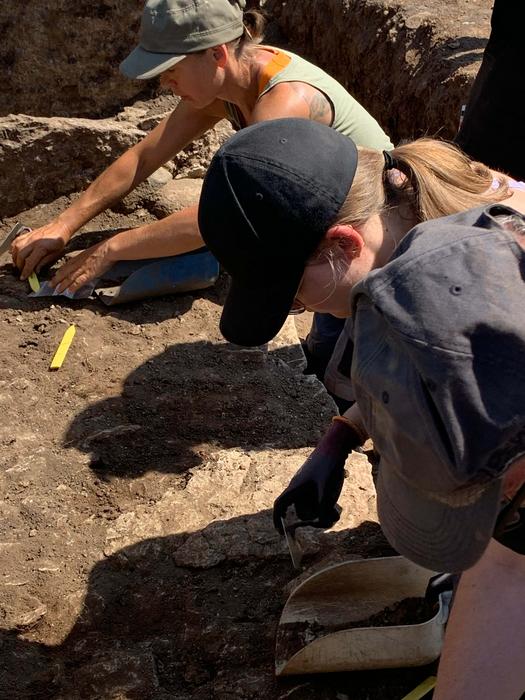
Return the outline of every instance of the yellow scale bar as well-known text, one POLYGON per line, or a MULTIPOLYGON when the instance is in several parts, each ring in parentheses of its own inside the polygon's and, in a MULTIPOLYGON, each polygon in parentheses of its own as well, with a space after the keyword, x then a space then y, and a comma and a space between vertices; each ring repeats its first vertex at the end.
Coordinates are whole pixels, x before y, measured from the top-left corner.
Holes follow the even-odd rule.
POLYGON ((30 286, 33 292, 37 293, 40 289, 40 284, 38 279, 35 273, 33 271, 28 277, 27 279, 30 286))
POLYGON ((419 700, 425 696, 431 689, 433 689, 436 683, 436 676, 430 676, 413 690, 408 694, 401 699, 404 700, 419 700))
POLYGON ((52 360, 50 365, 50 369, 54 370, 59 369, 62 365, 73 339, 76 332, 76 327, 71 324, 65 332, 63 337, 58 347, 52 360))

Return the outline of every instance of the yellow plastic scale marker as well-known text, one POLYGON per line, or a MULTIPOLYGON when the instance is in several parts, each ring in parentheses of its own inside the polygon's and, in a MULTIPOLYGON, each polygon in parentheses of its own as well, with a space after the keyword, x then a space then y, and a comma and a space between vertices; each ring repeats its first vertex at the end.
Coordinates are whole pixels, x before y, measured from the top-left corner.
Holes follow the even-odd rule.
POLYGON ((40 284, 35 272, 32 272, 28 277, 27 279, 30 286, 33 292, 37 293, 40 289, 40 284))
POLYGON ((429 691, 433 689, 436 683, 436 676, 430 676, 413 690, 401 699, 404 700, 419 700, 425 696, 429 691))
POLYGON ((70 325, 66 331, 59 345, 51 362, 50 367, 51 370, 58 370, 62 365, 71 344, 76 332, 76 328, 74 325, 70 325))

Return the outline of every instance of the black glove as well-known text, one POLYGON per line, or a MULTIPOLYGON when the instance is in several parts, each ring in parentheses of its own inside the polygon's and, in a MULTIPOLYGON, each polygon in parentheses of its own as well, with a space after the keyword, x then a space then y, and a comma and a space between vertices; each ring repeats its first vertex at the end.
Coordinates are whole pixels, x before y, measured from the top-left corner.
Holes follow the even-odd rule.
POLYGON ((274 526, 282 534, 281 518, 285 517, 288 507, 294 505, 299 520, 315 521, 308 524, 318 527, 328 528, 340 519, 336 504, 342 488, 344 477, 344 465, 349 453, 357 447, 363 444, 366 438, 365 434, 344 419, 337 416, 313 452, 291 480, 287 488, 275 501, 273 511, 274 526))

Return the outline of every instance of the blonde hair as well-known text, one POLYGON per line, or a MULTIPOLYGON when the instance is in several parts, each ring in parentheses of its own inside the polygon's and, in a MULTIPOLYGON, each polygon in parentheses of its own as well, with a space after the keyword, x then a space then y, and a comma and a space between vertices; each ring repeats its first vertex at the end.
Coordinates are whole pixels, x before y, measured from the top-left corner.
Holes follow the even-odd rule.
POLYGON ((406 205, 419 222, 452 214, 493 202, 497 202, 509 196, 509 188, 506 178, 501 177, 496 180, 497 187, 493 188, 493 175, 488 167, 472 160, 453 144, 429 138, 421 138, 394 148, 390 153, 398 170, 385 170, 384 153, 358 146, 358 163, 354 179, 346 200, 341 209, 338 223, 347 223, 355 226, 362 224, 375 214, 379 214, 389 207, 406 205))

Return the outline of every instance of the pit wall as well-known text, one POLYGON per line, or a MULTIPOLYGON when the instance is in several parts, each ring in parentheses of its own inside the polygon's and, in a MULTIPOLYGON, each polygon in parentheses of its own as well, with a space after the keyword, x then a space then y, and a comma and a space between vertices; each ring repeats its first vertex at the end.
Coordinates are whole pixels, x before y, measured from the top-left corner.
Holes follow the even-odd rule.
POLYGON ((140 0, 25 0, 21 2, 0 2, 0 69, 2 76, 0 87, 0 116, 22 113, 35 116, 54 117, 84 117, 93 118, 110 116, 119 110, 117 106, 131 101, 145 91, 150 93, 154 85, 127 80, 119 73, 118 66, 135 44, 138 34, 142 4, 140 0))
POLYGON ((490 3, 479 0, 474 5, 458 0, 449 3, 403 0, 396 2, 369 0, 268 0, 263 7, 273 18, 292 48, 299 48, 302 54, 325 69, 345 86, 375 117, 395 142, 425 134, 451 139, 457 131, 461 106, 466 100, 473 80, 478 70, 490 29, 490 3))

